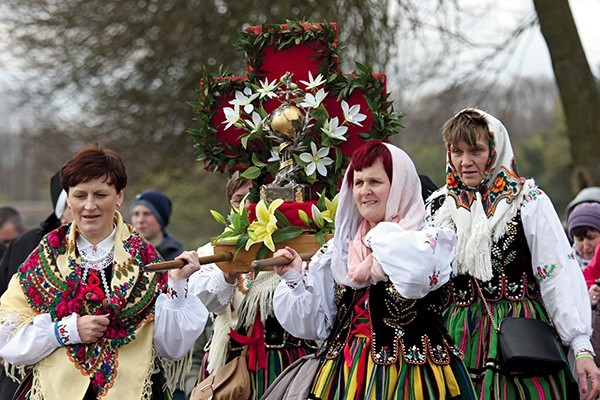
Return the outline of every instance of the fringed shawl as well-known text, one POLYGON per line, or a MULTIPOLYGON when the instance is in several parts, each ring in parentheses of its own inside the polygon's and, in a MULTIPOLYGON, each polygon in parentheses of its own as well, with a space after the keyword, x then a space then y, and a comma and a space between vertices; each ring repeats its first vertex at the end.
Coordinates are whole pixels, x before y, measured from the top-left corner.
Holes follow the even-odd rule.
MULTIPOLYGON (((86 300, 79 255, 76 246, 76 239, 79 234, 76 223, 63 226, 45 236, 38 247, 21 267, 2 299, 0 310, 0 320, 18 318, 21 325, 29 323, 36 314, 48 313, 56 321, 74 312, 83 315, 109 314, 110 324, 105 336, 93 344, 78 344, 61 347, 35 365, 31 399, 82 399, 92 379, 98 389, 98 399, 134 399, 151 398, 151 376, 157 356, 153 344, 154 307, 156 298, 166 288, 167 274, 144 274, 139 267, 160 260, 156 250, 140 236, 138 232, 124 222, 118 211, 113 219, 116 226, 113 267, 110 284, 111 292, 106 304, 86 300)), ((178 370, 171 363, 164 360, 169 371, 178 370)), ((168 381, 174 382, 174 377, 167 376, 168 381)))

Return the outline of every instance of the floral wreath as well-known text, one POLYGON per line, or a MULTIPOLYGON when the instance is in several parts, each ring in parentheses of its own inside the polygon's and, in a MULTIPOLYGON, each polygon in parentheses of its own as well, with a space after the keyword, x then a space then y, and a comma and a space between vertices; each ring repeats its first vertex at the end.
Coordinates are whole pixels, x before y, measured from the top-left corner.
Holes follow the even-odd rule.
POLYGON ((261 184, 272 181, 280 167, 282 145, 274 140, 270 117, 274 110, 283 105, 298 109, 298 117, 289 121, 298 129, 303 129, 303 136, 295 144, 296 151, 293 156, 295 182, 313 187, 331 198, 336 194, 353 148, 348 143, 348 129, 360 127, 357 136, 363 141, 375 139, 385 141, 391 136, 398 133, 402 116, 394 112, 385 89, 385 78, 381 75, 374 75, 368 67, 357 63, 358 70, 351 75, 340 73, 336 67, 338 52, 336 24, 315 24, 287 21, 286 25, 265 25, 246 30, 237 43, 237 48, 245 52, 248 66, 248 76, 237 77, 220 68, 216 77, 204 69, 196 102, 190 103, 195 112, 198 127, 188 129, 199 152, 198 159, 207 171, 216 172, 242 170, 241 176, 261 184), (294 81, 293 74, 285 73, 277 79, 260 79, 261 67, 266 47, 272 46, 279 51, 301 43, 311 46, 320 62, 316 76, 309 72, 308 80, 294 81), (325 104, 333 102, 341 104, 343 117, 331 116, 325 104), (357 90, 365 94, 362 106, 346 100, 357 90), (370 126, 364 126, 367 108, 370 115, 370 126), (223 131, 229 134, 235 140, 223 140, 223 131), (224 113, 224 121, 218 121, 217 112, 224 113))

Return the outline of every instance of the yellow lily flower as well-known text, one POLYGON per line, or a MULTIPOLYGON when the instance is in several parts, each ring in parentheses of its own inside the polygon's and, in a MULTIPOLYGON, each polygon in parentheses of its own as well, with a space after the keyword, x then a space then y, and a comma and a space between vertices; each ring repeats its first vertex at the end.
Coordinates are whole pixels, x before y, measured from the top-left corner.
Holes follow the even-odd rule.
POLYGON ((335 217, 337 210, 339 198, 339 194, 336 194, 332 201, 326 198, 325 199, 326 210, 322 211, 321 213, 321 217, 325 220, 329 222, 334 222, 335 217))
POLYGON ((249 238, 245 246, 246 252, 254 243, 264 243, 269 250, 275 251, 275 245, 273 241, 272 234, 277 228, 277 220, 274 214, 276 209, 283 203, 283 199, 276 199, 267 207, 265 201, 260 201, 256 207, 256 220, 252 222, 248 228, 248 234, 249 238))

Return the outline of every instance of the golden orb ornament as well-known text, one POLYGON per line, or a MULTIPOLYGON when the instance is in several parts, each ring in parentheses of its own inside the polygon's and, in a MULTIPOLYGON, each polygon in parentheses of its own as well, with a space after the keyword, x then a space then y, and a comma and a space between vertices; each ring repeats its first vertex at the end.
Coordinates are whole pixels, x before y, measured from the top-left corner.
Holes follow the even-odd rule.
POLYGON ((302 113, 296 106, 285 104, 273 111, 270 117, 270 124, 272 131, 284 137, 291 138, 294 133, 301 130, 302 122, 302 113))

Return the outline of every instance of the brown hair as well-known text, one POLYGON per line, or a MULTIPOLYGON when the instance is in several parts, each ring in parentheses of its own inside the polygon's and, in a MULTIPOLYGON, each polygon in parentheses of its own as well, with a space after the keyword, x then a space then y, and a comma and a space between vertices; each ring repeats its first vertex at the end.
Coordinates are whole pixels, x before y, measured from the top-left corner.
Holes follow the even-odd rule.
POLYGON ((103 147, 100 143, 96 143, 82 148, 64 164, 60 171, 61 183, 62 187, 68 192, 70 188, 79 184, 85 182, 100 178, 105 178, 106 183, 113 185, 118 193, 126 187, 127 183, 127 178, 125 166, 120 156, 115 151, 103 147))
POLYGON ((231 201, 235 192, 241 187, 252 180, 246 179, 241 177, 239 171, 235 171, 231 176, 228 181, 226 187, 226 194, 228 201, 231 201))
POLYGON ((477 140, 480 136, 489 137, 489 132, 488 123, 486 119, 483 115, 472 109, 467 109, 460 112, 445 122, 442 129, 443 139, 447 146, 455 144, 462 140, 470 146, 475 148, 477 140))

